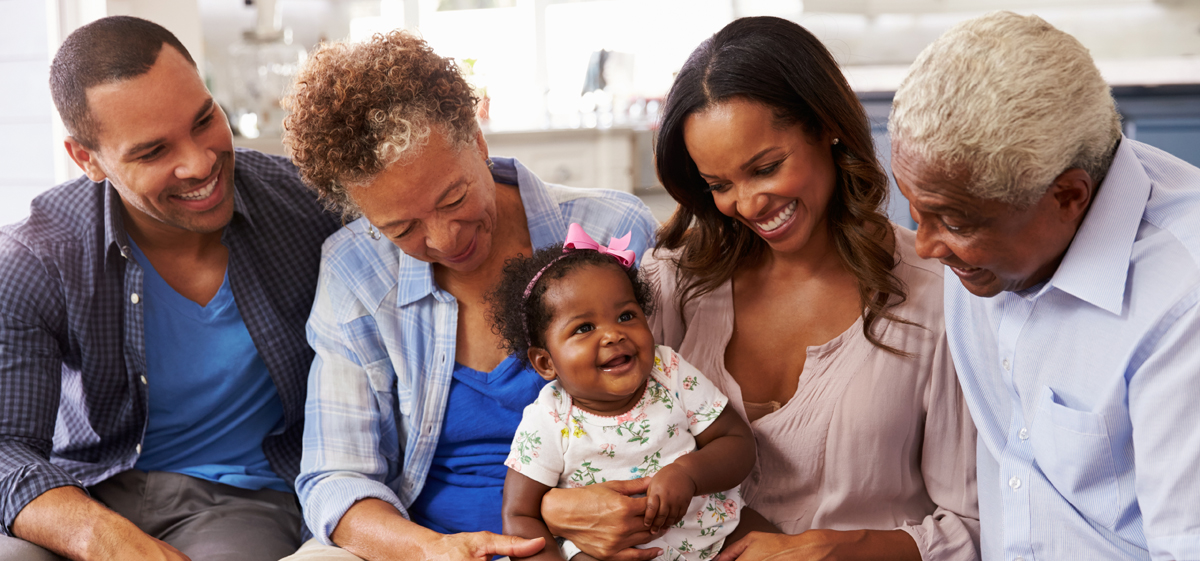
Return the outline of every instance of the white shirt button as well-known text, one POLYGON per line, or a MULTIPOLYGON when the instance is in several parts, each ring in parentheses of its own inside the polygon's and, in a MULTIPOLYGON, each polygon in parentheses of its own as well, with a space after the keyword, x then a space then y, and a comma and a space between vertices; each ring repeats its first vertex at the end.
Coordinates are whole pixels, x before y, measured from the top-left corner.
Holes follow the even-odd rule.
POLYGON ((122 246, 120 249, 122 257, 123 257, 129 260, 131 251, 129 246, 122 246))
POLYGON ((1014 475, 1009 481, 1009 485, 1011 489, 1015 491, 1021 487, 1021 481, 1014 475))
POLYGON ((134 304, 138 304, 141 300, 140 296, 136 293, 132 293, 130 297, 130 301, 134 304))
POLYGON ((1010 370, 1010 363, 1008 359, 1003 359, 1002 363, 1003 368, 1007 371, 1010 370))
POLYGON ((1021 556, 1015 557, 1013 561, 1025 561, 1023 557, 1021 556))
POLYGON ((147 385, 148 383, 147 379, 145 375, 141 375, 143 376, 140 376, 140 380, 143 385, 147 385))
POLYGON ((1021 440, 1027 440, 1029 437, 1029 433, 1027 429, 1025 428, 1020 429, 1020 430, 1018 435, 1021 440))
POLYGON ((140 443, 136 445, 135 448, 136 453, 140 455, 142 452, 142 446, 140 443))

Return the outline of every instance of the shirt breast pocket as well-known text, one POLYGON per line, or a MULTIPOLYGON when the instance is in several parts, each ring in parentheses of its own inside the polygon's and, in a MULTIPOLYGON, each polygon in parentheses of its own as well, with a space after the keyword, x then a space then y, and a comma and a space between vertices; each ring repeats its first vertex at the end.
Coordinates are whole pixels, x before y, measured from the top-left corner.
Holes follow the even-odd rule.
POLYGON ((396 377, 389 357, 363 365, 379 414, 380 439, 379 444, 381 454, 390 461, 399 462, 400 442, 395 413, 398 409, 402 415, 407 415, 406 408, 411 408, 411 391, 396 386, 396 377))
POLYGON ((1037 410, 1030 439, 1037 463, 1051 484, 1081 513, 1096 523, 1110 528, 1116 521, 1120 504, 1116 470, 1105 420, 1103 416, 1092 412, 1073 409, 1062 403, 1051 388, 1043 387, 1038 399, 1037 410))

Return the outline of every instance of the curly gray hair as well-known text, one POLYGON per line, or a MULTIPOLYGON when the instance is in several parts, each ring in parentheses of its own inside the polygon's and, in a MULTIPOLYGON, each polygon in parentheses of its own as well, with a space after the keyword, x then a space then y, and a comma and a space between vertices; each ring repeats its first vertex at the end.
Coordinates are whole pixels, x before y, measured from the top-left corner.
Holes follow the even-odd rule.
POLYGON ((955 25, 920 54, 895 95, 888 127, 897 156, 922 162, 936 172, 967 177, 966 189, 975 196, 1025 207, 1039 199, 1057 176, 1069 168, 1082 168, 1099 184, 1106 174, 1121 133, 1120 119, 1109 89, 1085 47, 1079 41, 1036 16, 1022 16, 1009 12, 995 12, 955 25))

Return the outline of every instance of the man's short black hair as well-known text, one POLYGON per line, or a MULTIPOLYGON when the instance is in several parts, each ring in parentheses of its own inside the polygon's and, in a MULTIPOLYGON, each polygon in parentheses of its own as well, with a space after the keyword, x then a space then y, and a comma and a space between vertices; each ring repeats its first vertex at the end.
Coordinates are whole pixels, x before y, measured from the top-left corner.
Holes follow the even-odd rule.
POLYGON ((69 134, 90 151, 96 149, 100 124, 90 115, 85 92, 91 87, 107 83, 131 79, 149 71, 156 61, 164 44, 172 46, 195 67, 195 62, 180 41, 170 31, 155 23, 131 16, 113 16, 100 19, 79 28, 68 36, 55 55, 50 72, 50 88, 55 105, 69 134))

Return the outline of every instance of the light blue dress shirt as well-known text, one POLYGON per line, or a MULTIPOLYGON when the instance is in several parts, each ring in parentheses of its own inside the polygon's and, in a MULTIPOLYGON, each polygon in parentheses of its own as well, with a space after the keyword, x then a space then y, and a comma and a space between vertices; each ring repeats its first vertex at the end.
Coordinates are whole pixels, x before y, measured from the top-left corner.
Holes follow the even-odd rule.
POLYGON ((1056 272, 1048 281, 1025 291, 981 299, 968 293, 953 274, 945 275, 946 329, 959 377, 978 431, 977 456, 982 555, 988 561, 1045 561, 1119 559, 1200 559, 1200 322, 1200 170, 1149 145, 1122 138, 1109 174, 1056 272))
MULTIPOLYGON (((325 242, 316 297, 307 328, 308 340, 316 352, 309 379, 301 470, 296 486, 306 522, 321 543, 331 545, 330 535, 343 515, 356 502, 369 497, 388 501, 404 515, 424 486, 446 414, 487 414, 479 411, 445 411, 454 364, 458 314, 455 297, 436 286, 431 265, 408 256, 388 239, 373 239, 367 232, 368 222, 360 218, 334 234, 325 242)), ((633 232, 629 248, 641 256, 653 242, 656 224, 648 208, 633 195, 605 190, 571 188, 546 184, 514 160, 493 157, 495 181, 518 185, 534 249, 563 242, 570 222, 581 224, 590 236, 600 241, 633 232)))

